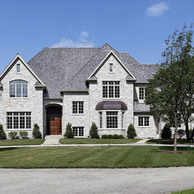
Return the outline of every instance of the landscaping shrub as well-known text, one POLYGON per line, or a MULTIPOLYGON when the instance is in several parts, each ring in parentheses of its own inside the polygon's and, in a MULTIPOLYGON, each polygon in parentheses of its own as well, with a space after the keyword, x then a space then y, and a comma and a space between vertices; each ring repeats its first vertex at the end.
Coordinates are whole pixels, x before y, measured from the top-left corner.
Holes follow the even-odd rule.
POLYGON ((183 129, 179 129, 177 132, 177 134, 180 139, 185 135, 185 131, 183 129))
POLYGON ((103 139, 107 139, 107 135, 102 135, 101 139, 102 138, 103 139))
POLYGON ((18 137, 17 136, 17 132, 9 132, 8 136, 12 139, 17 139, 18 137))
POLYGON ((102 139, 123 139, 123 135, 113 134, 115 135, 108 134, 110 135, 102 135, 102 139))
POLYGON ((72 124, 70 123, 69 122, 66 126, 66 131, 64 135, 64 137, 69 138, 74 138, 74 134, 72 128, 72 124))
POLYGON ((128 127, 127 133, 127 137, 131 139, 134 139, 137 135, 134 127, 131 123, 128 127))
POLYGON ((34 139, 41 139, 42 137, 42 135, 39 128, 38 124, 35 123, 34 126, 33 130, 32 135, 34 139))
POLYGON ((6 139, 6 135, 3 129, 3 125, 1 123, 0 126, 0 139, 3 140, 1 139, 6 139))
POLYGON ((27 131, 20 131, 19 134, 22 139, 27 139, 28 133, 27 131))
POLYGON ((123 135, 118 135, 118 139, 123 139, 124 138, 123 135))
POLYGON ((113 139, 118 139, 118 134, 114 134, 113 137, 113 139))
POLYGON ((170 139, 172 135, 171 128, 170 130, 170 125, 169 124, 165 124, 165 125, 162 131, 161 136, 162 139, 170 139))
POLYGON ((95 138, 98 139, 99 137, 97 127, 95 123, 93 122, 90 130, 90 134, 91 138, 95 138))
POLYGON ((107 139, 113 139, 113 135, 109 134, 108 136, 107 134, 107 139))

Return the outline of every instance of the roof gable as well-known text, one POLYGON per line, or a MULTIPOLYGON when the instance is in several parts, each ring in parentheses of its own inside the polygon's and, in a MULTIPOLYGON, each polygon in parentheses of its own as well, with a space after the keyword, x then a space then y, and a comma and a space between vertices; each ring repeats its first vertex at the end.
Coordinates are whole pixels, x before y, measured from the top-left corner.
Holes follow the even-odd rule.
POLYGON ((33 71, 23 59, 18 53, 14 58, 2 73, 0 76, 0 79, 1 81, 12 68, 13 67, 15 62, 19 60, 22 62, 22 63, 29 71, 37 80, 41 85, 41 86, 45 86, 43 82, 41 80, 33 71))
POLYGON ((87 79, 89 80, 90 78, 96 75, 96 74, 99 70, 104 64, 107 59, 111 56, 113 55, 119 63, 129 75, 131 78, 131 79, 136 80, 135 76, 134 76, 124 64, 118 57, 112 49, 108 54, 101 62, 90 75, 87 79))

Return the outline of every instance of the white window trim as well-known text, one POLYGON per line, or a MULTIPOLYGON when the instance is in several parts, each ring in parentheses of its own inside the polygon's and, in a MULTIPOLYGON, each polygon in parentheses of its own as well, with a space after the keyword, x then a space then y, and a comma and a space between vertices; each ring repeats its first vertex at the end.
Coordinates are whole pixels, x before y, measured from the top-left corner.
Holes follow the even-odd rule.
POLYGON ((12 98, 28 98, 29 97, 28 90, 28 82, 24 80, 13 80, 9 82, 9 97, 12 98), (27 83, 21 83, 21 96, 19 96, 21 97, 17 96, 17 83, 13 84, 14 83, 11 83, 15 81, 24 81, 27 83), (15 85, 15 97, 11 96, 11 90, 10 92, 11 85, 15 85), (24 87, 22 86, 26 85, 27 87, 27 96, 26 97, 22 95, 25 93, 23 93, 23 89, 24 87))
POLYGON ((74 137, 80 137, 84 137, 85 133, 84 128, 83 126, 74 126, 73 125, 72 130, 77 129, 78 130, 77 134, 79 135, 76 136, 74 134, 74 137), (83 130, 83 136, 80 136, 79 133, 79 132, 82 128, 83 130))
POLYGON ((138 124, 138 127, 143 127, 143 128, 147 127, 151 127, 150 124, 150 116, 138 116, 138 122, 137 120, 138 124), (145 125, 145 117, 149 119, 149 126, 145 126, 144 123, 145 125), (140 126, 139 123, 139 118, 143 118, 143 126, 140 126))
POLYGON ((120 99, 121 94, 120 93, 121 89, 120 91, 120 81, 102 81, 102 98, 105 99, 120 99), (109 87, 109 85, 110 87, 109 82, 113 82, 113 85, 110 86, 113 86, 113 97, 109 97, 109 87), (115 97, 115 88, 116 86, 119 86, 119 97, 115 97), (108 97, 104 97, 104 95, 103 91, 104 93, 103 88, 105 86, 107 86, 107 95, 108 97), (105 85, 103 84, 103 82, 107 82, 109 84, 105 85), (119 82, 119 84, 117 84, 119 85, 115 84, 115 82, 119 82))
POLYGON ((13 131, 11 130, 19 131, 17 130, 24 131, 22 130, 26 131, 28 130, 28 131, 32 130, 32 113, 30 112, 7 112, 6 115, 6 129, 9 131, 13 131), (17 118, 18 116, 18 128, 14 128, 14 117, 17 117, 15 116, 14 115, 14 113, 18 113, 17 118), (20 128, 20 117, 24 117, 24 123, 25 127, 24 128, 20 128), (12 118, 12 128, 8 128, 8 118, 12 117, 10 118, 12 118), (27 122, 27 117, 30 117, 30 128, 26 128, 27 122), (8 113, 11 113, 12 115, 8 115, 8 113), (24 113, 24 115, 21 115, 21 113, 24 113), (30 113, 30 115, 27 115, 27 113, 30 113))
POLYGON ((72 101, 72 114, 75 116, 85 115, 84 114, 84 101, 72 101), (77 110, 75 114, 73 111, 74 111, 74 107, 73 104, 76 103, 77 105, 77 110), (80 106, 81 108, 80 103, 83 103, 83 113, 80 113, 80 106))

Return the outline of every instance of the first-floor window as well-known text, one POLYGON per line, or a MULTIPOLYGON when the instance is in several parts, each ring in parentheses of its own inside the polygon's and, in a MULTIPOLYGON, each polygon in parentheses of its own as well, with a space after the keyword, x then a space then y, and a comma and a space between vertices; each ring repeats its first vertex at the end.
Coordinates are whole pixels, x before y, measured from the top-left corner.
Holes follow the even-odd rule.
POLYGON ((7 129, 31 129, 31 112, 7 112, 7 129))
POLYGON ((138 117, 138 126, 149 126, 149 117, 138 117))
POLYGON ((118 112, 114 112, 112 111, 110 112, 106 112, 106 120, 107 128, 118 128, 118 112))
POLYGON ((73 131, 74 135, 75 136, 79 137, 84 136, 84 127, 73 127, 73 131))
POLYGON ((100 124, 100 128, 102 128, 102 112, 99 112, 99 118, 100 124))

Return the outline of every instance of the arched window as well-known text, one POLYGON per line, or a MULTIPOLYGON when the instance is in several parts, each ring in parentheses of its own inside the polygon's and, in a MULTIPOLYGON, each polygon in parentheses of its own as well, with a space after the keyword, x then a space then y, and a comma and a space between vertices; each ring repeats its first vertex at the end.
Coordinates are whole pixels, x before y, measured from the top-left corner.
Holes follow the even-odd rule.
POLYGON ((10 97, 27 97, 28 95, 28 82, 23 80, 13 80, 15 81, 11 81, 10 84, 10 97))

